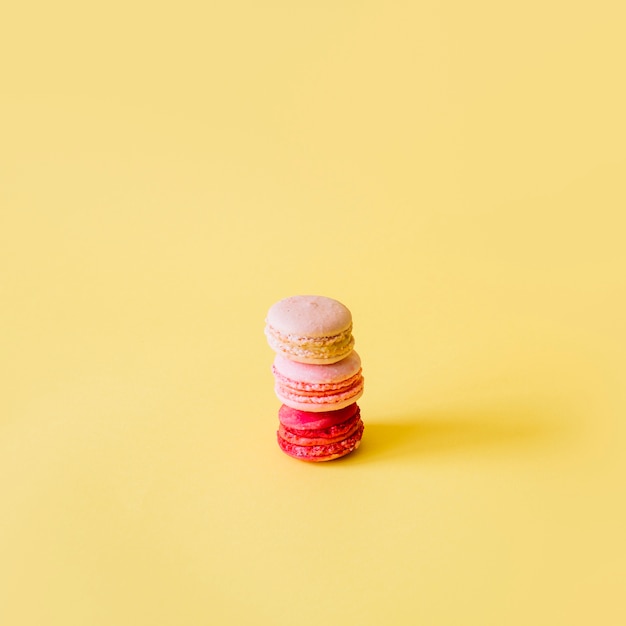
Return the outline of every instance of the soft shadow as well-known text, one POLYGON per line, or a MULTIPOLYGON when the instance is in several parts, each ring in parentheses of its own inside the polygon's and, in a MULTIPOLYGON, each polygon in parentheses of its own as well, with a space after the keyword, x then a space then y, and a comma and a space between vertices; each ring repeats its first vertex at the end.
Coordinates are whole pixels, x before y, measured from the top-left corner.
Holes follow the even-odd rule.
POLYGON ((360 448, 351 455, 353 461, 364 462, 395 459, 420 459, 426 457, 449 455, 465 456, 472 455, 490 456, 501 453, 512 454, 550 444, 563 435, 562 423, 549 417, 541 417, 532 412, 524 413, 503 410, 497 411, 490 410, 451 414, 415 414, 400 418, 392 418, 388 421, 365 421, 365 431, 360 448))

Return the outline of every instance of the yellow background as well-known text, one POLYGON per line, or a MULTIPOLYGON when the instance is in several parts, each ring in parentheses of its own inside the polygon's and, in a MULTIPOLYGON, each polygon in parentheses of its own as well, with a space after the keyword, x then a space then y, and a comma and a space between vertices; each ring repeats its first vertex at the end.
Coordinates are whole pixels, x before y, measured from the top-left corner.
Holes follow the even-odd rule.
POLYGON ((623 2, 490 1, 360 2, 60 2, 5 2, 0 23, 0 625, 5 626, 138 626, 219 624, 624 625, 625 489, 626 139, 624 69, 626 12, 623 2), (301 292, 335 296, 351 309, 367 384, 361 406, 366 428, 362 447, 353 456, 333 463, 307 466, 282 454, 275 443, 278 407, 263 330, 265 313, 274 300, 301 292))

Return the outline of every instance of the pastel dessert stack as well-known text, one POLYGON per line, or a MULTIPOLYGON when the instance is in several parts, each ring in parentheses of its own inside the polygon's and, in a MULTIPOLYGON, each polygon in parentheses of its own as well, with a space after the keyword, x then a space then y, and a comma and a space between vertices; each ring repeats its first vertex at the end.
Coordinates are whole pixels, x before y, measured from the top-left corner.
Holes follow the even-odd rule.
POLYGON ((270 346, 276 353, 272 369, 275 379, 275 392, 282 404, 278 414, 279 419, 278 444, 285 453, 297 459, 316 462, 331 460, 347 455, 359 446, 364 428, 356 402, 362 395, 364 385, 360 359, 354 348, 351 313, 344 305, 333 299, 321 296, 294 296, 281 300, 272 306, 267 315, 265 332, 270 346))

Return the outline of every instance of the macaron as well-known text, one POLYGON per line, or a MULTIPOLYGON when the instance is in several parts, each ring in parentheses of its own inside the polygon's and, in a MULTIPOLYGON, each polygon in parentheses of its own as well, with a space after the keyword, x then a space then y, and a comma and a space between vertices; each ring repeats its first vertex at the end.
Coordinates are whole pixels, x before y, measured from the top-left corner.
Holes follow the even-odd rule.
POLYGON ((296 362, 278 354, 275 358, 272 369, 275 379, 275 392, 281 402, 291 408, 306 412, 324 412, 340 410, 354 403, 363 394, 364 384, 360 358, 356 351, 352 351, 347 357, 340 361, 326 365, 319 365, 296 362))
POLYGON ((332 460, 346 455, 358 448, 363 434, 364 426, 360 418, 360 412, 357 405, 353 403, 350 407, 350 417, 341 422, 325 428, 313 429, 292 428, 286 425, 281 421, 277 435, 279 447, 288 455, 300 460, 318 462, 332 460))
POLYGON ((276 303, 269 309, 266 320, 265 334, 272 349, 279 354, 293 361, 311 364, 331 364, 346 358, 354 348, 354 340, 352 333, 352 317, 350 312, 342 303, 328 297, 311 295, 300 295, 286 298, 276 303))

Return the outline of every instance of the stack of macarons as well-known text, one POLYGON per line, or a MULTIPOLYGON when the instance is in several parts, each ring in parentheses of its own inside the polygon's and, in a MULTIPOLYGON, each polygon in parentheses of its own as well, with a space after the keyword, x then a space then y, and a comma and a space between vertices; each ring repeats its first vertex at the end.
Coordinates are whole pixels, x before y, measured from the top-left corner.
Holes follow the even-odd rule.
POLYGON ((285 453, 295 458, 307 461, 326 461, 344 456, 359 447, 364 427, 357 402, 363 392, 363 379, 360 359, 354 348, 351 312, 338 301, 322 296, 293 296, 275 303, 268 312, 265 331, 270 346, 276 353, 272 369, 275 379, 275 392, 282 404, 279 413, 278 444, 285 453))

